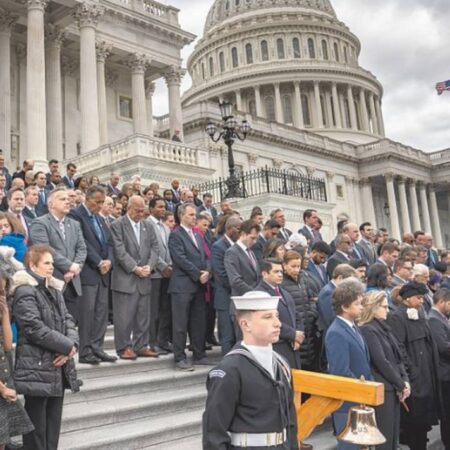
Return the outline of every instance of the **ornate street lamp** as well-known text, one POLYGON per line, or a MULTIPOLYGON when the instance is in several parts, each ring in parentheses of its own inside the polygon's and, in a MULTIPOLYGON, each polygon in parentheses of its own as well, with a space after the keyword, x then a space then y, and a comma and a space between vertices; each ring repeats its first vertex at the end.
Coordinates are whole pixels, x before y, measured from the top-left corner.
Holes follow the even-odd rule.
POLYGON ((236 138, 243 142, 251 130, 250 124, 244 119, 241 124, 233 117, 233 105, 228 101, 225 100, 219 104, 222 118, 222 128, 218 129, 214 123, 209 122, 205 130, 206 132, 213 142, 217 142, 222 138, 228 149, 228 160, 229 176, 225 182, 228 190, 224 198, 238 198, 243 197, 243 193, 240 187, 240 182, 235 173, 235 164, 232 146, 236 138))

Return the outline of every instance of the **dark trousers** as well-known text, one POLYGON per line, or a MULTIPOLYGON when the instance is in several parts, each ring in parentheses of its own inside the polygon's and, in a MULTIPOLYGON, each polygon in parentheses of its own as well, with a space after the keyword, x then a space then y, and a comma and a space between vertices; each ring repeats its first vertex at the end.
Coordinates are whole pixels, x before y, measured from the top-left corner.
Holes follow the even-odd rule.
POLYGON ((152 278, 151 292, 150 297, 150 318, 149 339, 149 343, 150 347, 155 347, 158 341, 158 328, 159 322, 160 302, 161 282, 161 278, 152 278))
POLYGON ((35 428, 34 431, 23 436, 23 450, 57 450, 60 432, 63 404, 64 397, 35 397, 26 395, 24 407, 35 428))
POLYGON ((400 426, 400 403, 397 395, 395 391, 385 391, 385 400, 383 404, 375 408, 377 425, 380 430, 386 439, 386 443, 381 445, 376 446, 376 450, 397 450, 399 442, 400 426))
POLYGON ((187 336, 187 332, 189 331, 194 360, 198 360, 205 357, 205 311, 204 290, 202 289, 192 293, 172 293, 172 300, 173 345, 174 358, 176 363, 187 358, 185 351, 187 336))
POLYGON ((218 324, 222 354, 223 355, 227 354, 232 348, 235 345, 236 341, 234 326, 230 313, 229 309, 225 310, 217 310, 218 324))
POLYGON ((400 443, 408 446, 410 450, 427 450, 427 434, 431 427, 427 425, 410 423, 402 423, 401 426, 400 443))
POLYGON ((159 279, 152 279, 150 306, 150 322, 149 343, 152 348, 157 344, 166 347, 171 340, 172 329, 171 322, 172 321, 170 299, 168 292, 169 278, 161 278, 159 279))
POLYGON ((78 299, 79 325, 79 330, 80 344, 79 353, 80 357, 85 357, 92 354, 97 354, 103 351, 103 347, 104 337, 106 332, 108 319, 108 310, 109 288, 100 281, 97 285, 82 285, 82 296, 78 299))
POLYGON ((211 297, 211 300, 207 303, 206 304, 205 314, 206 328, 206 341, 211 342, 215 339, 215 335, 216 311, 214 307, 213 301, 211 297))
POLYGON ((69 282, 65 287, 63 294, 66 306, 69 312, 73 317, 77 325, 79 322, 79 297, 71 282, 69 282))
POLYGON ((450 450, 450 381, 442 381, 441 384, 442 398, 442 402, 444 406, 444 417, 440 423, 441 439, 443 443, 446 450, 450 450))

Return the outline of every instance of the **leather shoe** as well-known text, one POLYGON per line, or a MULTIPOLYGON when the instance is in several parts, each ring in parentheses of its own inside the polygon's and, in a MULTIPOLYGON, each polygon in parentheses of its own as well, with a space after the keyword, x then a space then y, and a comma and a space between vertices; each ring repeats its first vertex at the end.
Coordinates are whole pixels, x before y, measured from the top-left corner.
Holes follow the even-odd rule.
POLYGON ((182 360, 180 361, 175 363, 175 369, 180 371, 189 372, 194 371, 194 367, 186 360, 182 360))
POLYGON ((205 357, 198 360, 194 360, 193 363, 195 365, 209 366, 214 365, 214 364, 209 361, 208 358, 205 357))
POLYGON ((135 352, 130 348, 126 348, 126 349, 119 353, 118 354, 118 355, 120 359, 129 360, 136 360, 137 358, 137 356, 135 352))
POLYGON ((158 348, 167 352, 168 353, 173 353, 173 347, 171 343, 170 342, 166 342, 168 343, 158 345, 158 348))
POLYGON ((166 350, 158 346, 156 347, 151 347, 151 350, 155 351, 160 355, 165 355, 169 354, 169 351, 166 350))
POLYGON ((138 357, 152 357, 157 358, 159 355, 159 353, 154 349, 147 347, 138 351, 137 354, 138 357))
POLYGON ((87 364, 96 365, 100 363, 101 361, 99 358, 92 354, 90 354, 83 357, 79 357, 79 361, 78 362, 82 364, 87 364))
POLYGON ((216 338, 215 336, 211 336, 210 338, 206 339, 207 344, 209 344, 213 346, 220 346, 220 344, 216 338))
POLYGON ((102 351, 103 352, 99 352, 95 353, 95 356, 103 362, 107 362, 111 363, 116 362, 118 358, 114 356, 102 351))
POLYGON ((306 443, 300 443, 300 450, 311 450, 313 449, 313 445, 306 443))

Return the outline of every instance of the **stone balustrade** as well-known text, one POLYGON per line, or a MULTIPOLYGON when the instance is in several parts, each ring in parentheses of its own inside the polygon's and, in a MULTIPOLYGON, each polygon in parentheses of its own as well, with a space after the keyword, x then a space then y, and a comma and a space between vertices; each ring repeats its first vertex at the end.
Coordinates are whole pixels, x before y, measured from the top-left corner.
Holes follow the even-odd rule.
POLYGON ((75 158, 71 158, 70 161, 76 164, 79 172, 85 174, 96 170, 100 167, 104 167, 117 164, 133 157, 146 157, 160 161, 171 162, 184 165, 197 167, 202 165, 198 155, 198 149, 181 143, 135 134, 129 137, 101 147, 97 150, 80 155, 75 158))
POLYGON ((122 5, 131 9, 137 12, 147 14, 167 23, 175 25, 179 25, 178 18, 178 9, 171 6, 168 6, 153 0, 109 0, 114 3, 122 5))
POLYGON ((450 148, 441 151, 430 153, 429 156, 431 161, 436 164, 440 164, 445 163, 450 161, 450 148))

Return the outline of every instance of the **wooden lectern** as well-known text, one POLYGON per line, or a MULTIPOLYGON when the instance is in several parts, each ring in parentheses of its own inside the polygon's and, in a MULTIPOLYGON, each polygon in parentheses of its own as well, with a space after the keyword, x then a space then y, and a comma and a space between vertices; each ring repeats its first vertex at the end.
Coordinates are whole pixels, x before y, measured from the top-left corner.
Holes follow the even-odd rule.
POLYGON ((298 428, 298 441, 302 442, 312 433, 316 426, 320 425, 325 421, 326 417, 335 411, 346 401, 373 406, 377 406, 384 403, 384 385, 380 383, 359 380, 343 377, 300 370, 292 370, 292 374, 294 393, 294 402, 296 407, 298 428), (303 404, 301 401, 301 394, 310 394, 310 396, 303 404))

